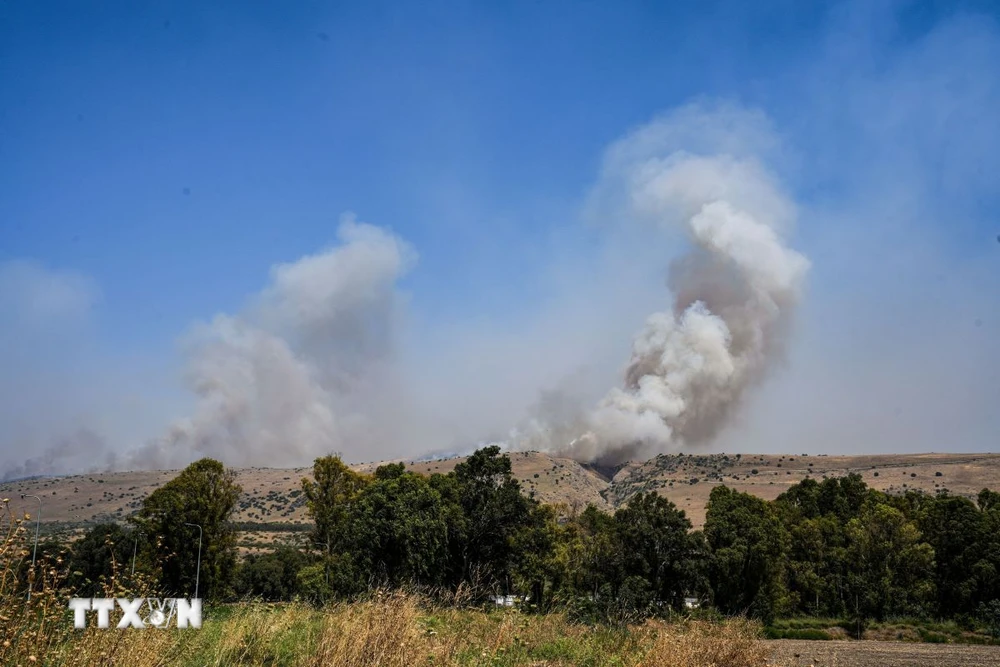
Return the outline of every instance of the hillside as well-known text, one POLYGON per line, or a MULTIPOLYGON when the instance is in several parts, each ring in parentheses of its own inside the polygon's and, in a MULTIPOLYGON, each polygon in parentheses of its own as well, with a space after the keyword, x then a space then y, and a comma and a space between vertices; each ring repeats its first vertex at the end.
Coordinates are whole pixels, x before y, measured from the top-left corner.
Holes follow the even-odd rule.
MULTIPOLYGON (((972 497, 985 487, 1000 489, 1000 454, 931 454, 843 456, 812 455, 698 454, 661 455, 643 462, 630 462, 615 470, 612 479, 573 460, 536 452, 512 453, 513 470, 526 492, 547 503, 561 503, 580 509, 590 502, 608 510, 621 504, 638 491, 656 491, 684 510, 698 528, 703 524, 706 501, 712 488, 720 483, 771 500, 787 488, 809 476, 818 479, 858 472, 871 487, 894 493, 916 488, 930 493, 946 487, 951 493, 972 497)), ((134 472, 100 473, 13 481, 0 484, 0 496, 9 498, 13 510, 33 513, 37 510, 37 500, 20 498, 20 494, 37 495, 43 499, 42 522, 49 524, 83 524, 98 521, 124 519, 139 507, 143 498, 175 475, 177 471, 138 471, 134 472)), ((310 468, 280 469, 246 468, 237 470, 237 477, 244 490, 235 520, 254 524, 271 524, 278 530, 307 522, 299 480, 310 473, 310 468)), ((409 469, 422 473, 449 472, 462 458, 424 462, 406 462, 409 469)), ((356 469, 371 473, 378 463, 356 465, 356 469)), ((267 525, 259 526, 260 531, 269 533, 267 525)))

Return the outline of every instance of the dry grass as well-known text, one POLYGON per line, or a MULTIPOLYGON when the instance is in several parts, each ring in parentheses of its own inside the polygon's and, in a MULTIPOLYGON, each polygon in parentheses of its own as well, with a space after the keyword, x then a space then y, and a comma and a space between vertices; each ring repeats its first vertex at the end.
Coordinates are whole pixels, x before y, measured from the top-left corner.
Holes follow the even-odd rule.
POLYGON ((397 593, 354 604, 335 606, 324 615, 321 636, 315 651, 309 662, 317 667, 335 664, 347 667, 402 667, 418 663, 428 655, 425 638, 421 634, 418 621, 420 612, 416 600, 411 596, 397 593))
POLYGON ((760 627, 750 621, 739 619, 726 623, 692 622, 684 625, 658 626, 652 648, 640 663, 641 667, 700 666, 707 665, 737 667, 747 667, 767 664, 769 650, 760 640, 760 627))
MULTIPOLYGON (((31 522, 28 516, 16 517, 3 502, 0 541, 0 665, 46 665, 51 666, 114 665, 142 667, 177 665, 227 667, 236 665, 306 667, 333 665, 348 667, 409 667, 419 665, 470 665, 481 666, 552 665, 716 667, 746 667, 764 664, 765 645, 759 639, 760 628, 748 622, 667 624, 654 622, 628 628, 590 627, 571 623, 560 613, 541 616, 523 614, 515 610, 484 610, 461 608, 461 594, 445 602, 403 592, 376 593, 368 600, 316 609, 300 604, 254 604, 226 605, 207 610, 202 629, 97 629, 74 630, 67 602, 72 593, 60 585, 65 572, 61 557, 30 567, 31 522), (31 601, 26 600, 26 579, 33 582, 31 601)), ((142 581, 126 582, 114 576, 104 584, 104 597, 142 597, 149 588, 142 581)), ((119 619, 112 613, 112 628, 119 619)))
MULTIPOLYGON (((155 665, 164 663, 149 660, 151 656, 161 655, 171 644, 169 637, 161 633, 128 634, 90 629, 82 632, 74 630, 67 602, 71 594, 62 585, 66 574, 63 554, 50 559, 41 556, 32 568, 33 525, 29 513, 18 517, 11 511, 8 498, 0 499, 0 573, 0 665, 74 665, 119 664, 155 665), (29 600, 27 595, 29 583, 32 590, 29 600)), ((115 575, 103 584, 104 597, 128 597, 143 596, 148 587, 141 577, 127 584, 115 575)))

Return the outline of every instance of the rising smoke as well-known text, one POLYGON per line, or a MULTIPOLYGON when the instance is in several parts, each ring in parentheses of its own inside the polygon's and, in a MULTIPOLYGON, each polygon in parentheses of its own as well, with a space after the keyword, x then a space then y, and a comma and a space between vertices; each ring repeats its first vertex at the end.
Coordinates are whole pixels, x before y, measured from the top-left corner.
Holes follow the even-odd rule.
POLYGON ((386 399, 382 374, 391 364, 395 324, 400 305, 395 282, 413 265, 416 256, 410 247, 390 232, 358 221, 348 214, 338 228, 339 244, 325 251, 272 269, 270 282, 240 315, 219 315, 194 330, 187 345, 187 385, 199 398, 194 416, 174 423, 167 434, 144 445, 123 463, 129 467, 174 467, 199 456, 211 456, 236 465, 284 466, 306 462, 313 456, 340 450, 351 440, 371 441, 370 431, 378 428, 375 412, 364 407, 386 399))
MULTIPOLYGON (((71 441, 86 443, 90 466, 125 468, 175 468, 206 455, 236 466, 306 465, 314 456, 341 451, 351 460, 372 460, 437 449, 464 452, 496 431, 495 412, 529 396, 532 387, 547 386, 516 433, 505 441, 510 448, 554 450, 584 460, 613 462, 650 452, 708 443, 725 425, 745 394, 779 359, 808 266, 806 259, 784 245, 782 238, 792 226, 796 210, 755 155, 768 153, 772 135, 761 115, 724 106, 709 110, 690 106, 645 127, 612 147, 590 208, 612 235, 624 228, 637 229, 645 242, 682 233, 685 250, 669 267, 673 309, 652 314, 634 340, 622 385, 605 393, 609 375, 596 388, 581 380, 587 355, 611 359, 608 349, 571 341, 569 333, 603 326, 625 292, 642 290, 615 265, 606 266, 607 297, 587 303, 597 316, 574 315, 566 293, 537 335, 506 351, 494 341, 472 340, 468 351, 415 347, 419 364, 398 357, 403 301, 398 282, 416 264, 415 250, 391 232, 345 216, 337 230, 338 243, 322 252, 273 267, 267 285, 236 314, 221 314, 194 327, 184 339, 185 382, 197 400, 190 417, 174 421, 164 434, 123 455, 109 459, 93 451, 104 444, 89 430, 71 441), (483 362, 501 356, 505 373, 531 379, 497 390, 499 368, 483 362), (553 360, 555 344, 564 356, 543 373, 529 358, 553 360), (564 386, 545 384, 560 376, 564 386)), ((54 471, 76 447, 63 437, 39 457, 7 472, 8 476, 54 471)), ((595 296, 578 281, 573 288, 595 296)))
POLYGON ((699 155, 677 150, 664 157, 644 156, 619 166, 628 204, 627 214, 655 227, 685 230, 690 250, 672 263, 668 282, 674 298, 672 310, 652 314, 635 338, 622 387, 612 389, 585 418, 586 433, 570 441, 564 452, 577 458, 612 463, 637 455, 708 443, 723 428, 748 388, 760 381, 779 359, 809 266, 808 259, 786 246, 780 234, 791 226, 796 211, 761 164, 753 156, 699 155))
MULTIPOLYGON (((556 450, 580 459, 613 462, 639 454, 708 443, 725 424, 747 390, 779 359, 809 262, 783 244, 782 233, 791 228, 796 210, 752 152, 759 116, 723 107, 709 111, 688 107, 634 135, 656 148, 693 139, 696 146, 732 148, 731 152, 703 155, 676 148, 664 154, 635 149, 635 137, 613 147, 614 174, 625 194, 623 216, 636 220, 659 235, 683 229, 689 250, 671 263, 668 282, 675 301, 671 311, 653 313, 635 339, 622 386, 609 391, 592 411, 581 410, 581 398, 562 391, 545 391, 510 447, 556 450)), ((273 269, 270 283, 239 316, 221 315, 196 330, 189 348, 188 384, 200 399, 194 417, 174 423, 167 435, 143 447, 128 464, 141 467, 177 465, 202 454, 244 464, 281 466, 349 446, 375 451, 397 435, 411 433, 416 422, 392 404, 406 401, 406 396, 392 396, 394 338, 399 316, 398 279, 413 265, 415 254, 406 243, 382 229, 346 218, 339 229, 340 246, 273 269), (388 421, 403 429, 385 429, 388 421)))

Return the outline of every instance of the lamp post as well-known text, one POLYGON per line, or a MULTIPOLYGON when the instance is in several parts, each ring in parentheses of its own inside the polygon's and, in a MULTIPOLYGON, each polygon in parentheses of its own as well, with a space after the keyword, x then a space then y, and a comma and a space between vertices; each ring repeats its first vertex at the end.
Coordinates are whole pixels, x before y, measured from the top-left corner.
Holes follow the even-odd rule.
POLYGON ((138 537, 141 535, 144 535, 144 533, 136 529, 136 533, 135 537, 133 553, 131 571, 131 576, 134 578, 135 565, 137 548, 138 537))
MULTIPOLYGON (((21 499, 29 498, 33 498, 37 500, 39 505, 38 515, 36 517, 36 527, 34 541, 34 546, 32 554, 32 570, 33 572, 36 560, 37 547, 42 503, 40 496, 35 495, 21 494, 21 499)), ((31 584, 29 580, 27 599, 30 601, 31 595, 31 584)))
POLYGON ((194 598, 197 599, 198 595, 200 576, 200 561, 202 542, 202 535, 203 533, 201 525, 185 522, 184 525, 188 526, 197 527, 199 530, 198 555, 196 574, 196 585, 194 598))

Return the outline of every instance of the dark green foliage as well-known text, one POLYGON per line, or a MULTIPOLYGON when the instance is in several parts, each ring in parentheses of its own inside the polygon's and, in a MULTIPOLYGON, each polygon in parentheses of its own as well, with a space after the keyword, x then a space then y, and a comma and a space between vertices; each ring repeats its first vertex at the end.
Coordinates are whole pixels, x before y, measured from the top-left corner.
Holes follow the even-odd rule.
POLYGON ((887 504, 870 502, 845 528, 848 540, 847 559, 851 566, 847 578, 847 590, 848 612, 860 628, 870 619, 881 621, 890 616, 921 616, 926 613, 928 604, 934 593, 932 575, 934 564, 934 551, 923 539, 914 522, 908 521, 903 512, 887 504))
POLYGON ((711 581, 715 603, 724 613, 737 614, 744 613, 768 621, 786 609, 785 561, 789 548, 789 536, 773 505, 754 496, 719 486, 712 490, 706 513, 705 535, 713 553, 711 564, 711 581))
POLYGON ((943 616, 950 616, 963 611, 967 612, 976 609, 991 593, 991 585, 996 579, 997 554, 990 554, 991 540, 987 532, 987 515, 968 499, 942 494, 924 507, 919 516, 919 524, 928 542, 935 551, 937 591, 937 611, 943 616))
POLYGON ((518 481, 512 476, 510 457, 500 454, 500 447, 492 446, 478 450, 464 462, 456 465, 453 473, 457 487, 457 501, 461 507, 463 518, 461 529, 459 563, 455 563, 465 580, 475 576, 497 583, 502 592, 510 593, 512 585, 511 575, 518 557, 512 542, 518 531, 529 523, 531 510, 534 502, 523 495, 518 481))
POLYGON ((402 464, 379 467, 374 481, 358 494, 349 515, 348 535, 337 543, 346 546, 363 578, 372 579, 389 586, 408 584, 439 585, 446 570, 448 529, 441 497, 424 476, 406 472, 402 464))
POLYGON ((369 482, 369 478, 353 471, 336 456, 316 458, 313 468, 313 479, 304 478, 301 483, 305 495, 308 511, 314 522, 314 527, 310 534, 311 542, 319 545, 330 553, 342 551, 349 536, 348 525, 351 502, 369 482))
POLYGON ((988 602, 981 603, 978 609, 978 614, 979 618, 984 624, 988 632, 996 639, 1000 639, 1000 599, 995 599, 988 602))
POLYGON ((489 447, 476 452, 449 474, 426 477, 406 471, 404 464, 390 464, 379 467, 371 478, 353 472, 337 457, 318 458, 314 466, 314 481, 302 481, 309 512, 315 522, 313 541, 338 561, 337 572, 331 574, 329 593, 348 597, 372 585, 458 586, 463 583, 477 583, 482 594, 494 590, 511 593, 515 574, 538 582, 544 571, 542 563, 548 552, 547 518, 535 513, 539 505, 522 494, 519 483, 512 475, 509 457, 500 454, 499 447, 489 447), (339 575, 345 568, 350 571, 350 578, 339 575))
POLYGON ((72 550, 68 565, 69 576, 66 584, 80 597, 102 597, 104 585, 116 575, 120 577, 130 574, 133 550, 137 547, 135 540, 138 536, 137 531, 127 529, 119 524, 109 523, 102 523, 91 528, 78 540, 72 544, 72 550))
MULTIPOLYGON (((418 475, 399 463, 382 465, 371 476, 355 472, 334 455, 315 460, 312 480, 302 480, 302 495, 314 524, 285 528, 309 532, 301 550, 285 547, 268 554, 248 556, 234 575, 235 555, 230 516, 240 491, 218 461, 200 460, 146 499, 138 524, 150 536, 140 538, 140 564, 157 568, 165 593, 192 594, 198 531, 182 524, 199 523, 206 529, 201 584, 203 597, 224 597, 229 592, 276 601, 298 597, 319 603, 366 594, 376 587, 425 587, 473 593, 472 598, 484 603, 492 594, 513 594, 530 610, 566 609, 575 619, 616 624, 637 621, 651 615, 747 614, 770 623, 783 616, 831 618, 859 636, 870 623, 906 617, 926 622, 949 617, 971 632, 987 626, 1000 635, 1000 494, 985 489, 974 502, 942 492, 932 496, 914 491, 892 495, 869 489, 859 475, 800 482, 771 502, 718 485, 711 492, 704 531, 695 531, 684 513, 658 494, 636 489, 613 515, 590 506, 580 512, 540 504, 524 494, 512 472, 510 459, 495 446, 477 451, 447 474, 418 475), (701 609, 691 609, 685 598, 698 600, 701 609)), ((72 562, 78 587, 91 585, 127 567, 134 535, 111 524, 95 528, 76 545, 72 562)), ((827 638, 826 626, 776 625, 767 632, 783 637, 827 638)), ((925 641, 949 636, 928 624, 925 641)))
POLYGON ((548 608, 550 600, 546 593, 546 582, 551 582, 556 575, 557 567, 552 557, 553 551, 559 538, 559 530, 554 509, 550 506, 537 504, 532 504, 527 522, 519 528, 512 539, 512 547, 519 557, 514 568, 516 588, 530 594, 530 605, 539 610, 548 608))
POLYGON ((830 640, 834 638, 830 633, 817 629, 785 629, 768 626, 764 628, 764 636, 768 639, 789 639, 812 640, 830 640))
POLYGON ((197 576, 199 597, 210 599, 225 598, 231 594, 236 562, 236 537, 229 519, 235 509, 241 490, 233 473, 216 460, 204 458, 191 464, 178 475, 147 497, 137 520, 148 539, 142 542, 148 553, 148 561, 158 572, 163 594, 181 597, 194 597, 197 576), (202 528, 200 578, 198 574, 199 528, 185 524, 194 524, 202 528))
POLYGON ((679 510, 667 499, 653 493, 640 493, 633 496, 627 506, 614 514, 614 529, 620 572, 629 576, 639 576, 647 582, 650 593, 657 602, 679 611, 682 607, 685 596, 707 593, 707 572, 704 566, 709 552, 701 533, 691 533, 691 524, 683 512, 679 510))
POLYGON ((250 554, 246 556, 237 571, 235 587, 237 595, 242 598, 256 598, 269 601, 293 600, 300 592, 297 574, 304 567, 309 564, 311 559, 299 550, 288 546, 282 546, 271 552, 263 554, 250 554))

